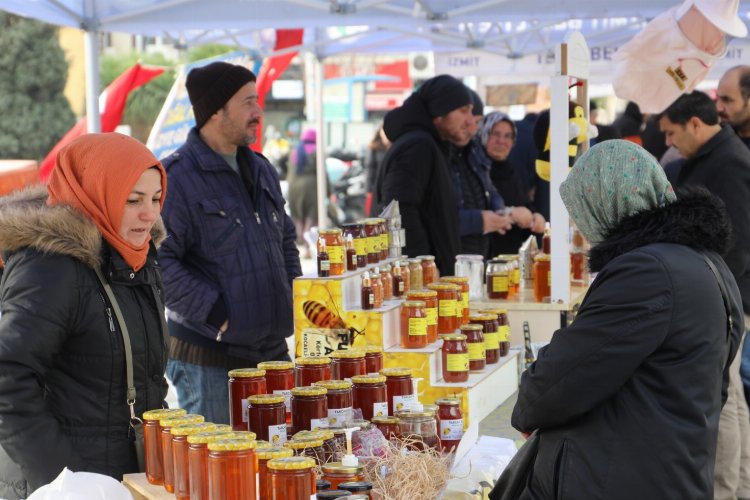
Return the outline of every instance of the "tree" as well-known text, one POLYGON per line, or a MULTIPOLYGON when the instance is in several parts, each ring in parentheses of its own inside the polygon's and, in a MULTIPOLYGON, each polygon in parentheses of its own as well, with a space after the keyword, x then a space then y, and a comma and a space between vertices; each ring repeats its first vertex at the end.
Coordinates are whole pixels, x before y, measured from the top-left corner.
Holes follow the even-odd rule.
POLYGON ((67 62, 57 37, 57 29, 53 26, 40 22, 23 18, 0 11, 0 100, 0 158, 19 158, 42 159, 75 122, 75 116, 63 92, 67 78, 67 62))

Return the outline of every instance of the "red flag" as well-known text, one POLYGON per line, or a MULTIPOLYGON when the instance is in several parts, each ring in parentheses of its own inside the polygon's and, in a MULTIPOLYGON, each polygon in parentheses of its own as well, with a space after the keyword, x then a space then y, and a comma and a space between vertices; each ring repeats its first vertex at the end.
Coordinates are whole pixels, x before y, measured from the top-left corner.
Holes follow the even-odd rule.
MULTIPOLYGON (((299 51, 294 51, 280 55, 271 57, 265 60, 257 78, 256 88, 260 106, 264 106, 267 93, 271 90, 273 82, 278 79, 299 51)), ((274 49, 276 51, 302 44, 303 36, 303 29, 278 29, 276 32, 276 39, 274 49)), ((258 136, 257 141, 250 147, 259 153, 262 149, 262 136, 258 136)), ((258 126, 258 131, 262 131, 262 119, 258 126)))
MULTIPOLYGON (((164 68, 150 67, 144 67, 137 63, 119 76, 101 93, 99 100, 102 132, 113 132, 121 120, 129 93, 133 90, 143 85, 164 72, 164 68)), ((84 116, 71 128, 46 156, 39 168, 39 177, 41 182, 46 182, 54 166, 58 151, 77 137, 86 133, 87 127, 87 120, 84 116)))

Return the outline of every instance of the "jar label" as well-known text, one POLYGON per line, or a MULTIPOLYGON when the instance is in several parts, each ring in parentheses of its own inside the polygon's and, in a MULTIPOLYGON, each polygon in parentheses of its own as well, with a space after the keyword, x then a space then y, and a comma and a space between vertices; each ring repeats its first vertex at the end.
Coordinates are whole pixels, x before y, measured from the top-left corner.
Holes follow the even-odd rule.
POLYGON ((340 427, 346 422, 352 419, 352 407, 348 407, 344 408, 328 408, 328 420, 329 426, 334 427, 340 427))
POLYGON ((417 402, 417 398, 415 394, 411 394, 409 395, 393 396, 394 413, 395 412, 406 410, 410 408, 412 404, 417 402))
POLYGON ((273 394, 279 395, 283 395, 285 399, 285 403, 286 411, 287 413, 291 412, 291 390, 275 390, 274 389, 273 394))
POLYGON ((433 326, 437 325, 438 321, 438 312, 437 308, 433 307, 431 308, 425 308, 427 323, 428 326, 433 326))
POLYGON ((470 360, 485 360, 486 355, 485 350, 485 346, 484 342, 467 342, 468 352, 470 360))
POLYGON ((268 425, 268 440, 275 446, 280 446, 287 441, 287 427, 285 423, 281 424, 275 425, 268 425))
POLYGON ((377 402, 373 403, 373 416, 387 416, 388 414, 388 402, 377 402))
POLYGON ((367 243, 365 238, 355 238, 354 241, 355 253, 359 256, 366 256, 367 252, 367 243))
POLYGON ((439 300, 439 317, 456 317, 456 300, 439 300))
POLYGON ((365 242, 367 251, 368 254, 375 253, 378 251, 377 245, 377 241, 376 237, 372 236, 365 238, 365 242))
POLYGON ((353 267, 357 267, 357 258, 356 253, 352 253, 350 259, 350 263, 352 266, 353 267))
POLYGON ((462 303, 463 309, 469 309, 469 293, 467 292, 462 292, 462 303))
POLYGON ((416 336, 427 336, 427 317, 424 318, 408 318, 408 334, 416 336))
POLYGON ((508 275, 503 275, 501 276, 492 276, 492 292, 508 292, 508 275))
POLYGON ((344 246, 336 245, 327 246, 327 250, 331 264, 345 264, 345 253, 344 246))
POLYGON ((247 398, 243 398, 241 403, 242 407, 242 421, 246 423, 250 422, 249 421, 249 402, 247 398))
POLYGON ((449 420, 439 420, 440 430, 440 439, 450 441, 460 440, 463 435, 463 419, 453 419, 449 420))
POLYGON ((498 332, 499 341, 509 341, 510 337, 510 326, 508 325, 501 325, 498 332))
POLYGON ((489 333, 485 333, 484 338, 485 348, 489 350, 490 349, 494 350, 499 348, 499 336, 498 332, 493 332, 489 333))
POLYGON ((517 268, 512 271, 513 281, 516 284, 520 284, 520 269, 517 268))
POLYGON ((447 359, 446 365, 446 370, 450 372, 464 372, 469 371, 469 357, 468 353, 453 354, 448 353, 446 357, 447 359))
POLYGON ((315 430, 324 429, 328 428, 328 418, 321 418, 319 419, 311 419, 310 422, 310 429, 308 430, 315 430))
POLYGON ((398 282, 398 291, 402 294, 404 291, 404 284, 403 280, 402 280, 398 282))
POLYGON ((324 260, 320 260, 320 270, 323 271, 329 271, 330 269, 330 260, 326 259, 324 260))

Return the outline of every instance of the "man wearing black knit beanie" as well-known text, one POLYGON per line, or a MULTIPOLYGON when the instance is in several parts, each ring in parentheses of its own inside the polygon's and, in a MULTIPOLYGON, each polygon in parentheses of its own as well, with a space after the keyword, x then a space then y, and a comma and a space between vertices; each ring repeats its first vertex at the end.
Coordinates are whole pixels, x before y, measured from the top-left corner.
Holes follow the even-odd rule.
POLYGON ((456 255, 460 248, 458 208, 449 166, 449 157, 453 148, 467 143, 471 137, 474 120, 472 113, 472 98, 467 87, 460 81, 450 75, 439 75, 426 81, 398 107, 388 113, 384 120, 384 132, 392 144, 379 170, 374 193, 375 201, 381 209, 393 200, 398 200, 403 225, 406 233, 405 252, 408 256, 433 255, 441 275, 453 275, 456 255))
POLYGON ((170 333, 167 374, 176 389, 180 407, 216 423, 231 423, 235 429, 248 429, 241 407, 231 410, 228 404, 227 373, 230 369, 252 367, 263 361, 289 360, 285 338, 293 333, 291 283, 301 272, 294 225, 284 210, 284 202, 275 168, 265 158, 247 147, 255 142, 262 113, 258 100, 255 75, 245 67, 224 62, 215 62, 192 70, 185 79, 196 122, 184 145, 162 161, 167 171, 170 191, 161 211, 169 236, 159 249, 170 333))

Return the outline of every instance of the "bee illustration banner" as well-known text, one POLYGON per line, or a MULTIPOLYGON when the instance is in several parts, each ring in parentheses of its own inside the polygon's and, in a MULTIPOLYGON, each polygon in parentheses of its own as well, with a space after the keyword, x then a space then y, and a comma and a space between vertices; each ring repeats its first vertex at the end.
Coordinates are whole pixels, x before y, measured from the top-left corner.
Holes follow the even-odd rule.
POLYGON ((303 356, 326 356, 335 350, 347 349, 351 346, 350 333, 348 329, 305 328, 303 328, 301 334, 301 351, 296 354, 303 356))

